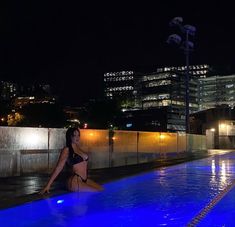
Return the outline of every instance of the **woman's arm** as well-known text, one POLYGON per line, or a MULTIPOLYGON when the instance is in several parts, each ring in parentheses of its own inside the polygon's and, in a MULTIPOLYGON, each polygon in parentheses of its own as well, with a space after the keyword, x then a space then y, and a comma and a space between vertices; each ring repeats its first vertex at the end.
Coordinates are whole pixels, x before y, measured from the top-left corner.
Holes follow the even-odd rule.
POLYGON ((68 148, 64 148, 61 152, 61 153, 56 166, 53 171, 49 180, 45 187, 40 191, 40 194, 49 193, 50 188, 52 184, 56 178, 62 170, 67 160, 69 151, 68 152, 68 148))

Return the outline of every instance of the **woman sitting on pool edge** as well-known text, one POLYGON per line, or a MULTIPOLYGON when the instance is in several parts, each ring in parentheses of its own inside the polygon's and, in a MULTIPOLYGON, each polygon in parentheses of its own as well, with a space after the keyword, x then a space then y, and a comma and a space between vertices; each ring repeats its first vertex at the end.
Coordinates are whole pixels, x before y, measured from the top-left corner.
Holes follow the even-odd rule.
POLYGON ((66 146, 61 152, 59 159, 55 168, 51 175, 50 179, 46 185, 39 194, 49 193, 50 188, 52 184, 56 178, 62 170, 66 162, 72 167, 73 174, 69 178, 67 182, 67 186, 69 191, 99 191, 103 189, 102 187, 88 178, 87 174, 88 156, 79 146, 80 136, 80 130, 77 128, 69 128, 66 133, 66 146))

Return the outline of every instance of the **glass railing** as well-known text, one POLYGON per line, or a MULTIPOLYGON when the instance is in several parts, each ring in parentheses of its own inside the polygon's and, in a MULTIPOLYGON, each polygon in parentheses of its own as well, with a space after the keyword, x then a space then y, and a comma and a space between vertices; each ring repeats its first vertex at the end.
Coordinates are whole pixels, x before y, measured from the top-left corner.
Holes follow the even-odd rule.
MULTIPOLYGON (((134 131, 123 131, 117 130, 111 131, 107 130, 81 129, 81 146, 83 150, 89 154, 89 168, 93 169, 106 168, 136 164, 155 161, 159 158, 163 158, 174 155, 178 155, 184 152, 206 150, 206 137, 203 135, 187 135, 183 133, 140 132, 134 131)), ((26 173, 34 173, 51 172, 57 161, 61 150, 65 145, 65 137, 66 129, 17 127, 0 127, 0 141, 1 145, 0 152, 0 177, 19 175, 26 173)))

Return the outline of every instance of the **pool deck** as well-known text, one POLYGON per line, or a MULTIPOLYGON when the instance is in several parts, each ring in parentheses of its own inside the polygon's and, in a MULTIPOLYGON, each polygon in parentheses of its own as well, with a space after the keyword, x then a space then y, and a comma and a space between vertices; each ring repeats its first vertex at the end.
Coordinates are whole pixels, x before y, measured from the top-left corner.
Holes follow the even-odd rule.
MULTIPOLYGON (((64 185, 65 179, 65 174, 61 173, 55 181, 52 186, 50 194, 44 195, 39 195, 38 193, 43 187, 49 178, 49 174, 30 174, 22 176, 0 178, 0 209, 3 209, 19 205, 25 203, 45 198, 62 194, 67 193, 66 189, 64 185)), ((208 157, 209 153, 206 152, 201 154, 179 157, 164 158, 157 160, 154 162, 135 165, 120 167, 116 167, 103 169, 89 170, 89 177, 100 184, 117 179, 147 171, 150 171, 154 169, 172 165, 179 164, 185 162, 199 159, 208 157)))

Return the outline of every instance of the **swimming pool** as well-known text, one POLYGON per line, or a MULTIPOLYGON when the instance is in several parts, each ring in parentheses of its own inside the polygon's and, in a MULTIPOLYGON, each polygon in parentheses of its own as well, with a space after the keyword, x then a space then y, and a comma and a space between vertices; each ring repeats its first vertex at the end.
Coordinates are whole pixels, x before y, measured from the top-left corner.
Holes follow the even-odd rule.
MULTIPOLYGON (((49 227, 58 226, 63 227, 67 226, 96 227, 127 227, 187 226, 214 197, 222 192, 232 183, 235 178, 235 152, 225 154, 212 156, 208 158, 167 167, 114 181, 104 185, 105 190, 98 193, 71 193, 38 201, 7 209, 0 211, 0 220, 1 226, 7 227, 12 226, 22 227, 33 226, 42 226, 49 227)), ((234 226, 235 205, 234 201, 235 191, 233 187, 223 198, 210 209, 207 215, 198 222, 198 226, 234 226)))

